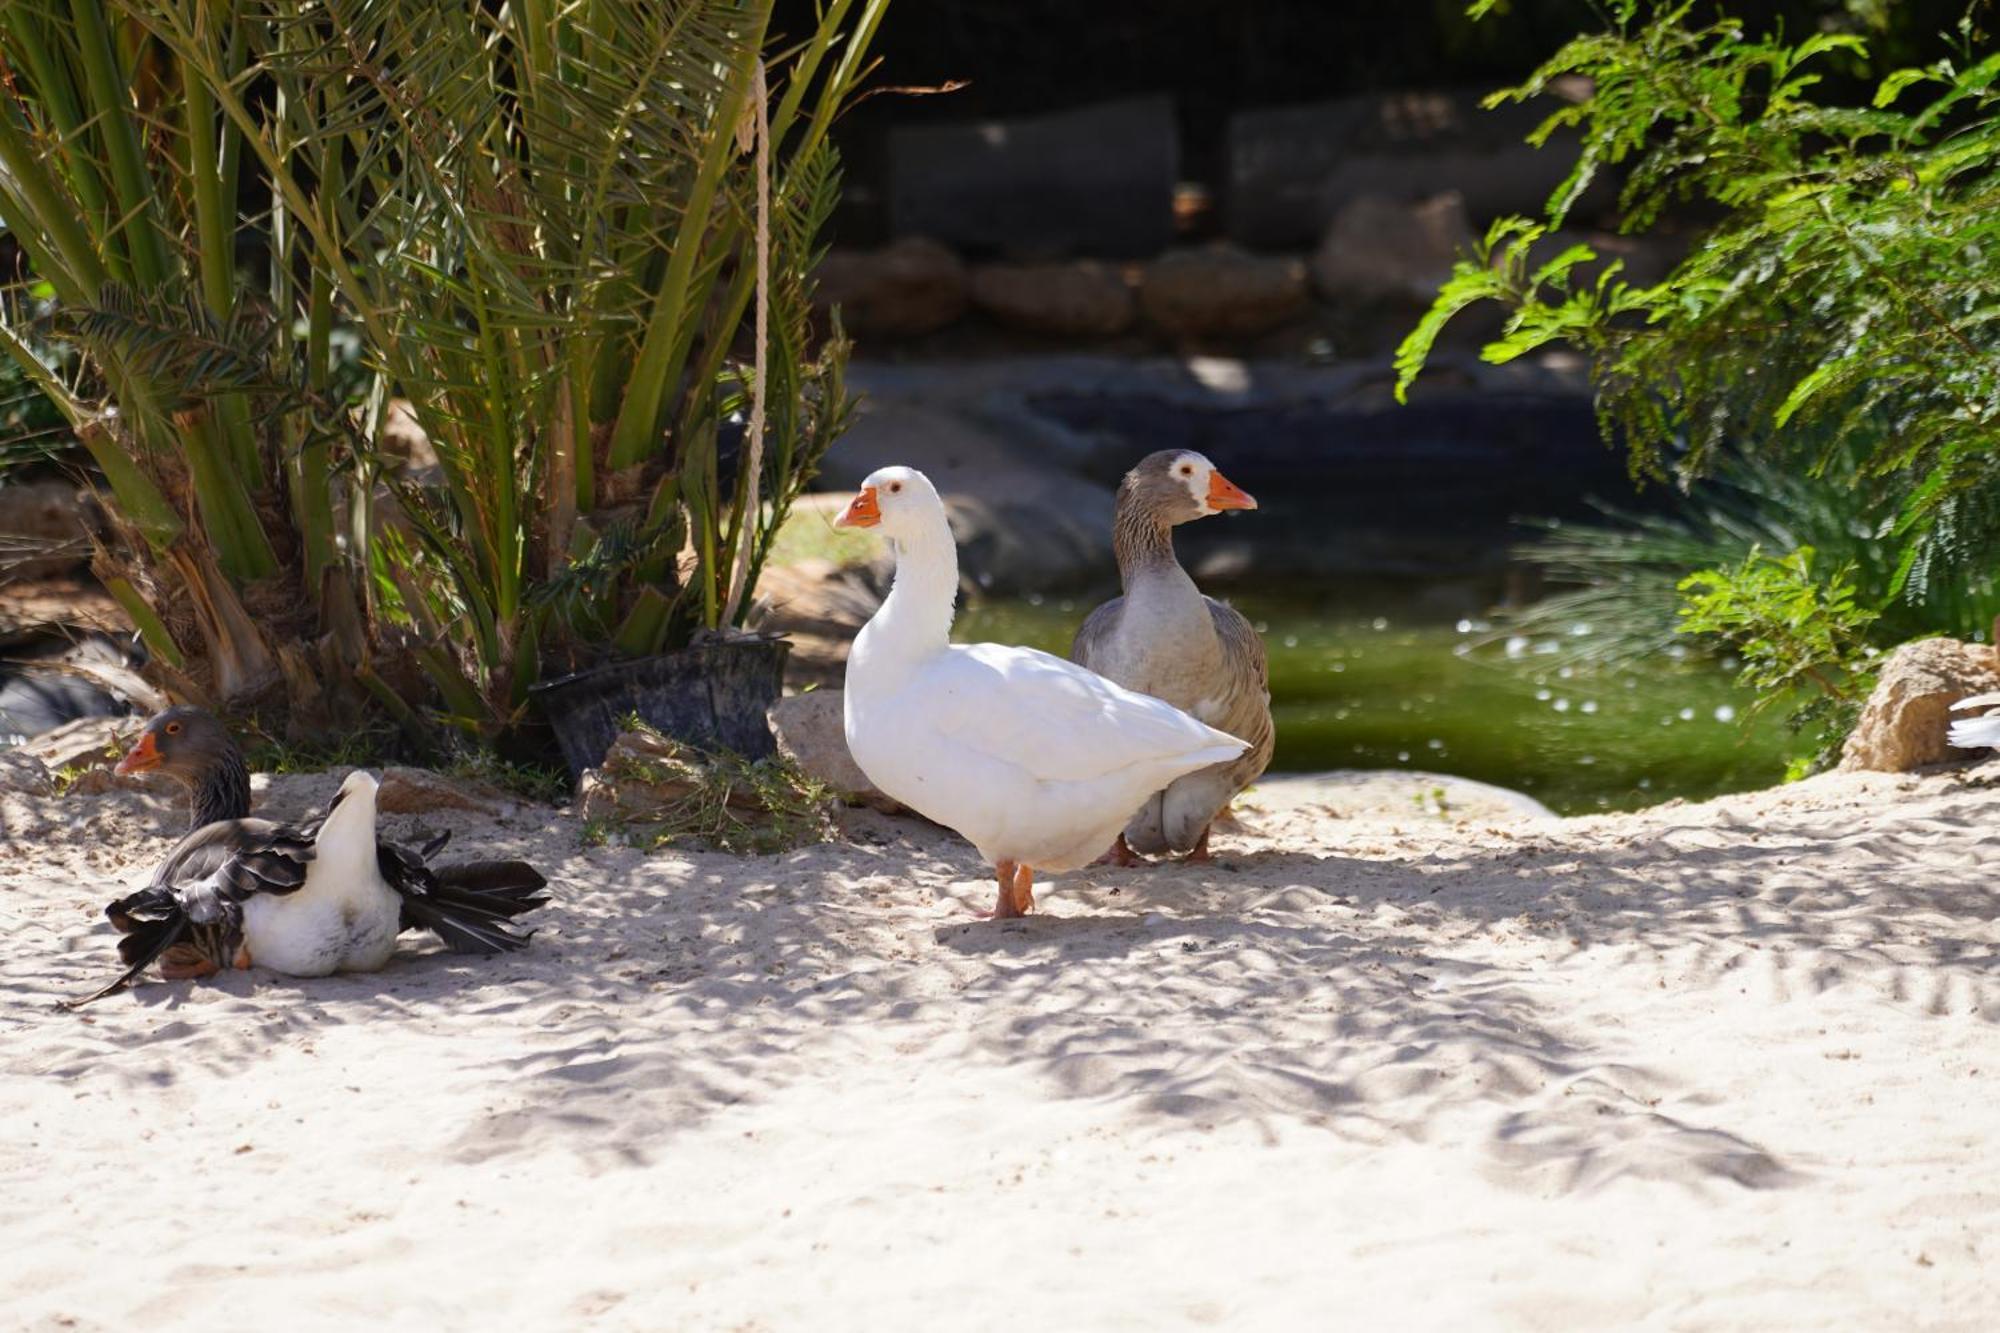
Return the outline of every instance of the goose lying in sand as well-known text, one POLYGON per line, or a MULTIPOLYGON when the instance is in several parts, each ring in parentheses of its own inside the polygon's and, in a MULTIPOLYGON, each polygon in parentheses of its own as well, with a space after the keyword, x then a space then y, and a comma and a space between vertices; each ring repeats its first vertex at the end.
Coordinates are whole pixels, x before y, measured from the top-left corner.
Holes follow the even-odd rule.
MULTIPOLYGON (((449 834, 416 851, 380 840, 376 832, 376 780, 362 771, 350 774, 321 820, 301 826, 233 815, 201 823, 178 842, 146 887, 108 903, 104 913, 123 936, 118 949, 128 969, 117 980, 77 1004, 100 998, 129 982, 156 959, 169 979, 206 976, 226 967, 263 966, 298 977, 380 969, 390 958, 400 932, 420 928, 435 932, 453 952, 491 955, 524 947, 533 933, 515 928, 512 919, 547 902, 545 878, 516 859, 429 865, 449 834)), ((165 767, 161 740, 151 738, 156 725, 169 748, 186 735, 200 736, 210 764, 197 763, 191 750, 175 750, 192 775, 198 813, 203 791, 218 792, 229 786, 208 767, 245 773, 230 810, 248 806, 247 770, 218 722, 200 713, 214 734, 197 727, 184 710, 171 710, 151 723, 133 753, 154 752, 155 760, 135 767, 165 767)))
MULTIPOLYGON (((403 929, 430 928, 456 952, 491 954, 521 947, 528 937, 506 927, 507 920, 547 903, 544 877, 520 861, 477 861, 430 865, 452 836, 446 831, 418 851, 378 838, 375 843, 380 874, 391 885, 410 884, 419 903, 405 908, 403 929)), ((116 770, 121 775, 155 771, 180 783, 190 792, 191 834, 220 821, 245 821, 251 812, 248 764, 221 721, 198 706, 177 706, 152 717, 116 770)))
POLYGON ((836 524, 880 529, 896 555, 891 595, 857 636, 847 666, 845 732, 855 762, 880 790, 927 817, 957 830, 995 867, 999 889, 992 916, 1017 917, 1031 910, 1033 873, 1075 870, 1100 854, 1147 796, 1186 774, 1239 757, 1248 745, 1155 698, 1132 692, 1072 663, 1036 650, 990 644, 952 645, 948 642, 958 584, 957 554, 943 504, 929 480, 913 468, 888 467, 871 474, 836 524))
POLYGON ((1161 699, 1250 744, 1241 755, 1180 777, 1147 799, 1120 834, 1108 858, 1124 865, 1136 860, 1131 853, 1184 855, 1191 861, 1207 860, 1210 826, 1218 814, 1269 765, 1275 741, 1264 644, 1249 621, 1234 608, 1203 595, 1175 557, 1172 527, 1226 510, 1256 508, 1256 501, 1225 478, 1203 454, 1171 449, 1144 457, 1123 479, 1118 492, 1113 542, 1124 594, 1096 608, 1079 629, 1071 649, 1071 659, 1126 687, 1161 699))

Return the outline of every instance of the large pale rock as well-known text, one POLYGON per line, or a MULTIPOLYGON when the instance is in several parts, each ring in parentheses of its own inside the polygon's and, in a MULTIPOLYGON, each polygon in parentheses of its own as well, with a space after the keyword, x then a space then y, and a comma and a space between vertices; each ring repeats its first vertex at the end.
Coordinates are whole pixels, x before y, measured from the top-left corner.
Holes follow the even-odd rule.
POLYGON ((1946 739, 1951 704, 1973 695, 2000 690, 2000 666, 1992 647, 1939 638, 1907 644, 1895 651, 1883 666, 1876 685, 1844 747, 1840 768, 1846 771, 1862 770, 1899 772, 1967 756, 1949 746, 1946 739))
POLYGON ((389 767, 383 771, 377 795, 377 809, 384 814, 424 814, 442 810, 453 810, 492 815, 504 812, 511 803, 504 793, 486 783, 447 777, 430 770, 407 767, 389 767))
POLYGON ((958 540, 961 578, 990 595, 1011 595, 1080 586, 1103 576, 1111 561, 1111 526, 1116 500, 1111 486, 1066 472, 1061 462, 1023 442, 1017 433, 952 408, 883 395, 866 399, 855 423, 824 463, 819 484, 848 492, 875 469, 888 464, 908 464, 924 472, 942 494, 958 540))
MULTIPOLYGON (((882 602, 873 568, 840 566, 828 559, 815 557, 780 566, 767 566, 760 577, 751 625, 760 632, 784 635, 793 646, 786 660, 785 678, 794 685, 838 683, 844 674, 844 663, 854 636, 882 602)), ((810 507, 833 509, 833 501, 843 507, 850 497, 842 495, 803 497, 810 507)))
POLYGON ((838 306, 845 327, 850 333, 888 337, 910 337, 934 332, 955 322, 966 310, 968 299, 966 268, 955 252, 933 240, 912 237, 873 251, 831 251, 815 269, 814 305, 822 310, 838 306))
POLYGON ((896 128, 889 135, 891 223, 897 235, 933 236, 969 253, 1038 260, 1080 255, 1135 258, 1156 253, 1172 240, 1174 187, 1179 175, 1178 119, 1170 98, 1150 96, 1013 119, 896 128))
POLYGON ((1139 297, 1141 309, 1152 322, 1173 336, 1192 339, 1242 338, 1266 333, 1302 315, 1308 304, 1305 264, 1295 257, 1254 255, 1227 245, 1173 251, 1148 264, 1143 271, 1139 297))
POLYGON ((1395 300, 1428 303, 1449 277, 1456 259, 1470 252, 1475 239, 1460 194, 1449 192, 1414 204, 1378 195, 1364 195, 1345 205, 1335 217, 1312 260, 1312 276, 1320 296, 1335 303, 1395 300))
POLYGON ((1067 338, 1103 337, 1123 332, 1133 324, 1135 305, 1131 289, 1118 268, 1094 261, 1079 261, 1070 263, 990 264, 973 267, 970 292, 973 305, 1007 327, 1039 335, 1067 338))
POLYGON ((824 688, 782 699, 770 710, 769 719, 780 750, 807 774, 831 787, 843 800, 893 814, 901 812, 905 807, 876 788, 854 761, 844 736, 844 690, 824 688))

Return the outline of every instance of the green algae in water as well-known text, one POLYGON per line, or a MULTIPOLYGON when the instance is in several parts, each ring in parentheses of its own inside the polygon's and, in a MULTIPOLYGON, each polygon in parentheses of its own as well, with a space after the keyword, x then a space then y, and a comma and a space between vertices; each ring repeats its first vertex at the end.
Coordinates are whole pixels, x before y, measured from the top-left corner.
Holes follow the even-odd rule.
MULTIPOLYGON (((1310 771, 1336 768, 1425 770, 1464 776, 1527 792, 1562 814, 1633 809, 1677 797, 1695 800, 1781 782, 1791 739, 1776 711, 1744 723, 1755 695, 1734 686, 1728 669, 1700 658, 1671 653, 1638 669, 1579 671, 1558 665, 1559 645, 1551 640, 1498 639, 1486 623, 1468 619, 1439 621, 1347 608, 1325 608, 1297 597, 1231 598, 1257 624, 1267 644, 1278 739, 1273 771, 1310 771)), ((1046 600, 981 603, 960 612, 955 638, 1025 644, 1066 656, 1072 633, 1095 602, 1046 600)))

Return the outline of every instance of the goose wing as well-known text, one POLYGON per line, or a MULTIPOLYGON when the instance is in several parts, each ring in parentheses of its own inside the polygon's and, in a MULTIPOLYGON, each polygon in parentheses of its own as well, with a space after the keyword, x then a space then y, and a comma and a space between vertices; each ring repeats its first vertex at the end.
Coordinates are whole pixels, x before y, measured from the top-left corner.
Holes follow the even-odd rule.
POLYGON ((1244 750, 1244 741, 1211 728, 1160 700, 1129 691, 1082 667, 1037 650, 991 644, 955 646, 924 672, 910 706, 935 718, 940 731, 955 741, 1022 768, 1044 780, 1090 780, 1137 766, 1180 757, 1196 763, 1230 759, 1244 750))
POLYGON ((378 866, 385 881, 403 898, 399 930, 425 929, 439 936, 452 952, 493 955, 525 947, 534 932, 515 925, 512 919, 547 903, 546 879, 529 865, 517 860, 486 860, 434 866, 431 862, 449 840, 448 831, 417 850, 378 839, 378 866))
POLYGON ((1076 632, 1069 655, 1072 660, 1093 670, 1100 670, 1106 647, 1117 631, 1122 615, 1124 598, 1120 596, 1106 601, 1093 610, 1076 632))
POLYGON ((1250 743, 1246 758, 1255 757, 1255 767, 1242 778, 1246 783, 1264 770, 1274 749, 1275 733, 1271 710, 1267 650, 1262 636, 1242 613, 1226 603, 1205 598, 1223 654, 1224 670, 1219 685, 1220 704, 1208 717, 1226 731, 1250 743))
POLYGON ((146 967, 174 947, 188 950, 220 967, 234 959, 241 942, 242 904, 259 893, 290 894, 303 886, 314 851, 313 840, 302 829, 263 819, 217 821, 189 833, 172 850, 146 887, 108 903, 104 913, 121 935, 118 954, 127 967, 122 975, 93 994, 65 1003, 72 1008, 91 1002, 126 985, 146 967))
POLYGON ((245 819, 212 823, 185 836, 154 875, 151 887, 191 890, 196 883, 213 880, 217 890, 239 903, 258 893, 289 894, 304 885, 308 866, 315 856, 314 828, 294 826, 267 820, 245 819))

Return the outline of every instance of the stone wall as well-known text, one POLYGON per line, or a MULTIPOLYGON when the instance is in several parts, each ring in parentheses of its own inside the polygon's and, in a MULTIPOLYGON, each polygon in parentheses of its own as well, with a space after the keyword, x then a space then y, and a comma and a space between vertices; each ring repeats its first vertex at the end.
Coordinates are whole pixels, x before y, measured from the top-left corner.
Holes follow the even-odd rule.
MULTIPOLYGON (((1052 344, 1118 351, 1228 349, 1266 356, 1365 357, 1391 350, 1477 237, 1499 215, 1537 212, 1574 162, 1574 142, 1529 149, 1521 140, 1558 102, 1488 113, 1471 90, 1400 92, 1237 114, 1228 125, 1226 157, 1212 188, 1186 180, 1175 106, 1163 96, 1129 99, 1031 117, 898 128, 887 133, 885 190, 891 239, 878 247, 834 249, 819 271, 819 303, 839 311, 865 353, 914 342, 947 352, 1052 344)), ((1576 205, 1573 229, 1549 240, 1549 248, 1588 241, 1642 282, 1663 276, 1677 253, 1670 239, 1620 237, 1609 229, 1615 187, 1607 178, 1576 205)), ((1494 326, 1474 317, 1454 331, 1460 342, 1482 340, 1494 326)))

